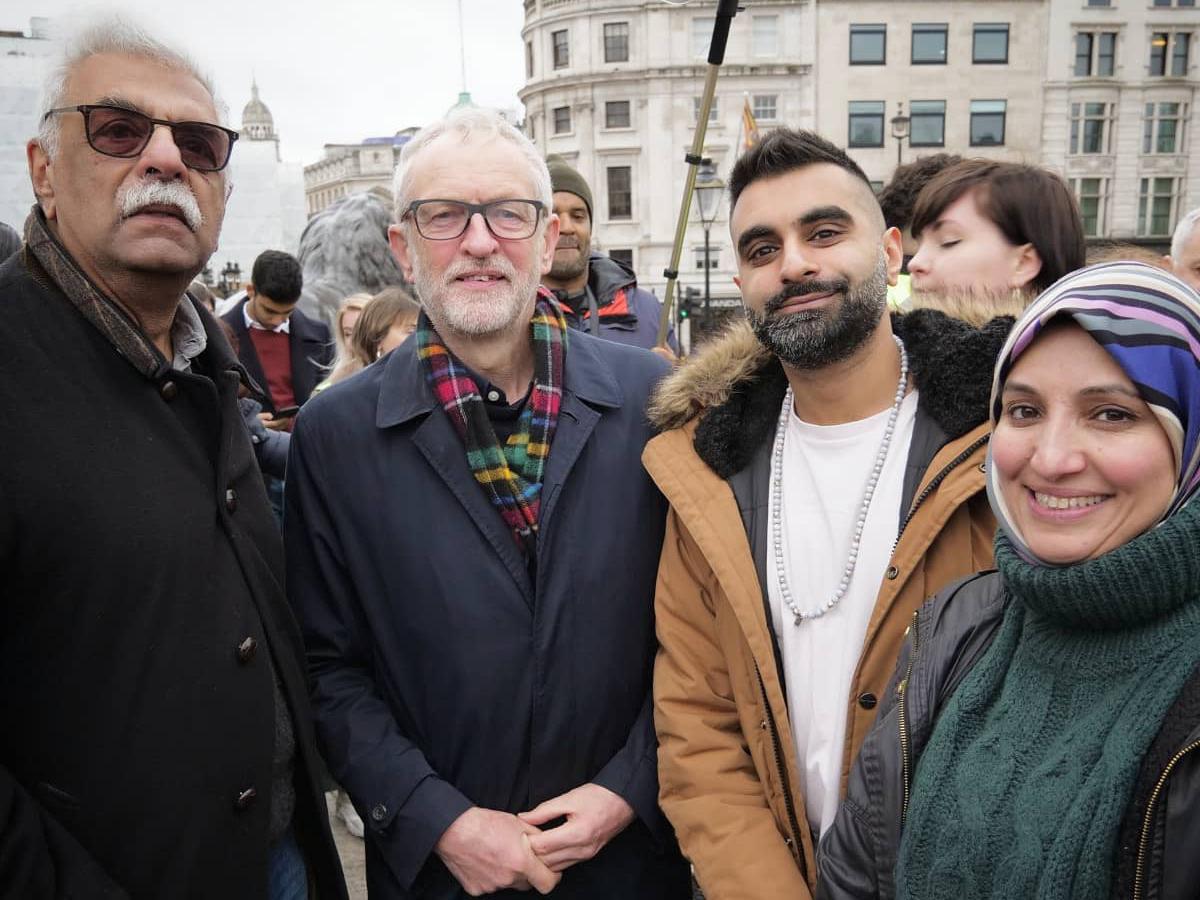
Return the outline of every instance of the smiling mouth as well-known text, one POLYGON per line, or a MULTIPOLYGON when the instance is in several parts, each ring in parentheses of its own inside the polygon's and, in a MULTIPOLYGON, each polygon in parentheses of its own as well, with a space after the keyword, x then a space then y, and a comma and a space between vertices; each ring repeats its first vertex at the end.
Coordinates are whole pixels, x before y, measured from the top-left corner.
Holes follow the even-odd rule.
POLYGON ((476 273, 459 276, 456 281, 485 284, 506 280, 504 276, 495 274, 476 273))
POLYGON ((1036 504, 1040 507, 1050 510, 1070 510, 1094 507, 1109 499, 1111 495, 1095 495, 1068 497, 1062 497, 1038 491, 1031 491, 1036 504))

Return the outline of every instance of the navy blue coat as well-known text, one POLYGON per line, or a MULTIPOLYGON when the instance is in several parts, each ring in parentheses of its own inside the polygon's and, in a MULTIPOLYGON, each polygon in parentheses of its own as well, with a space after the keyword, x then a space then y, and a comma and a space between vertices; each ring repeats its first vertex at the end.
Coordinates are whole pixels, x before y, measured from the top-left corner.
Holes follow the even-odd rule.
POLYGON ((432 848, 446 828, 472 804, 516 813, 590 781, 624 796, 638 814, 634 822, 593 860, 568 869, 555 898, 690 897, 688 873, 657 803, 656 747, 649 696, 654 652, 653 593, 666 513, 664 500, 639 463, 650 430, 644 412, 650 392, 668 366, 648 352, 572 333, 566 355, 563 403, 544 479, 535 585, 512 536, 467 467, 463 443, 424 381, 411 339, 384 360, 313 398, 300 415, 291 445, 285 526, 290 594, 305 635, 318 731, 330 770, 350 794, 367 824, 368 881, 372 899, 465 897, 432 848))

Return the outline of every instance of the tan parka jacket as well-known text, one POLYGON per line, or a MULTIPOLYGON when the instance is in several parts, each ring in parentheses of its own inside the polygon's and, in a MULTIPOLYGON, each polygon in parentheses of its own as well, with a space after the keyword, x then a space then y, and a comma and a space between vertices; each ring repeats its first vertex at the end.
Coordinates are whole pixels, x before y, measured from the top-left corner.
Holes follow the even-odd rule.
MULTIPOLYGON (((770 445, 786 383, 779 362, 763 352, 748 326, 740 322, 677 370, 660 388, 650 413, 663 432, 645 447, 643 463, 671 505, 655 595, 659 646, 654 679, 655 720, 659 741, 660 802, 708 900, 804 900, 816 881, 814 842, 806 817, 777 646, 768 617, 764 589, 770 445)), ((1013 319, 1000 317, 979 329, 930 309, 893 317, 893 327, 905 341, 919 396, 899 537, 877 598, 847 704, 847 737, 843 761, 842 791, 853 759, 874 720, 876 703, 889 682, 908 622, 921 603, 949 582, 991 566, 994 520, 983 490, 991 368, 1013 319)))

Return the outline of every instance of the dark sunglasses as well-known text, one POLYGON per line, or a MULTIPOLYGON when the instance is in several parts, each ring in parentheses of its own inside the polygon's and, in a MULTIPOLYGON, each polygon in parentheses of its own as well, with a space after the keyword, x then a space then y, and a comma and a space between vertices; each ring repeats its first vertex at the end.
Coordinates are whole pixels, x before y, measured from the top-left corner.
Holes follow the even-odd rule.
POLYGON ((53 114, 79 112, 84 118, 86 139, 94 150, 104 155, 120 158, 137 157, 148 145, 157 124, 170 128, 182 161, 189 168, 204 172, 215 172, 224 169, 230 158, 233 144, 238 138, 238 132, 213 124, 200 122, 175 122, 152 118, 138 111, 110 105, 81 105, 52 109, 46 112, 43 121, 53 114))

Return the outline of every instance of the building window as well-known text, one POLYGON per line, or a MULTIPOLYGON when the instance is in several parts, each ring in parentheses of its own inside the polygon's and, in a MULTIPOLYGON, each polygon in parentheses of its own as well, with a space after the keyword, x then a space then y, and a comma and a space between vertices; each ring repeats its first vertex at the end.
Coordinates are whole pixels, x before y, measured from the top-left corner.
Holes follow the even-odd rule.
POLYGON ((605 127, 611 129, 631 127, 630 101, 626 100, 605 102, 605 127))
POLYGON ((970 102, 970 146, 1002 146, 1005 140, 1006 100, 976 100, 970 102))
POLYGON ((916 64, 945 64, 947 60, 947 24, 913 24, 912 29, 912 42, 911 63, 916 64))
POLYGON ((571 132, 571 114, 570 107, 566 106, 557 107, 552 110, 553 120, 553 130, 554 134, 565 134, 571 132))
POLYGON ((1107 179, 1099 178, 1080 178, 1071 180, 1070 187, 1077 199, 1081 215, 1085 237, 1104 237, 1107 232, 1107 179))
POLYGON ((778 15, 754 15, 752 19, 752 52, 755 57, 778 57, 779 51, 778 15))
POLYGON ((1086 6, 1091 7, 1109 7, 1112 5, 1111 0, 1087 0, 1086 6))
POLYGON ((850 57, 849 61, 851 65, 883 65, 886 61, 886 25, 880 24, 851 24, 850 29, 850 57))
POLYGON ((849 134, 848 147, 882 147, 884 128, 884 101, 859 101, 849 103, 849 134))
POLYGON ((632 219, 632 175, 630 166, 609 166, 607 170, 607 181, 608 213, 610 219, 632 219))
MULTIPOLYGON (((703 272, 704 268, 704 246, 694 247, 694 255, 695 269, 699 271, 703 272)), ((709 262, 710 271, 719 269, 719 247, 710 245, 709 262)))
POLYGON ((1075 60, 1073 74, 1077 77, 1112 77, 1115 69, 1115 54, 1116 32, 1077 32, 1075 36, 1075 60))
POLYGON ((1186 103, 1174 102, 1154 102, 1145 104, 1145 111, 1142 154, 1175 154, 1184 152, 1183 141, 1188 107, 1186 103))
POLYGON ((712 17, 699 17, 691 19, 691 33, 692 55, 697 58, 707 58, 709 52, 715 21, 712 17))
POLYGON ((756 122, 773 121, 777 119, 778 113, 778 95, 772 94, 770 95, 754 95, 752 99, 752 114, 756 122))
POLYGON ((568 67, 570 63, 569 42, 568 38, 569 34, 567 30, 553 31, 551 36, 552 40, 553 54, 553 68, 559 69, 568 67))
POLYGON ((1005 23, 996 24, 978 24, 974 25, 972 60, 974 64, 1006 64, 1008 60, 1009 32, 1009 25, 1005 23))
MULTIPOLYGON (((718 122, 718 115, 719 97, 714 95, 711 106, 708 121, 710 125, 718 122)), ((693 97, 693 123, 698 123, 700 114, 701 99, 700 95, 693 97)))
POLYGON ((1196 6, 1196 0, 1153 0, 1153 7, 1186 7, 1190 8, 1196 6))
POLYGON ((1137 232, 1139 236, 1170 236, 1174 224, 1178 184, 1178 179, 1169 177, 1140 178, 1137 232))
POLYGON ((1186 76, 1189 62, 1190 42, 1191 33, 1185 32, 1154 32, 1151 37, 1150 60, 1150 75, 1159 77, 1169 75, 1175 77, 1186 76))
POLYGON ((629 62, 629 22, 605 23, 603 27, 604 41, 604 58, 606 63, 629 62))
POLYGON ((910 132, 909 137, 910 145, 914 147, 944 147, 946 101, 919 101, 915 100, 910 103, 910 132))
POLYGON ((609 251, 609 257, 632 270, 634 261, 634 252, 632 248, 623 248, 619 249, 613 249, 609 251))
POLYGON ((532 79, 534 72, 534 51, 532 41, 525 42, 525 59, 526 75, 527 79, 532 79))
POLYGON ((1069 154, 1105 154, 1111 152, 1111 126, 1114 104, 1102 102, 1077 102, 1070 105, 1071 112, 1069 150, 1069 154))

